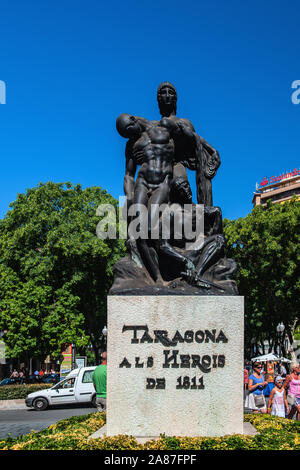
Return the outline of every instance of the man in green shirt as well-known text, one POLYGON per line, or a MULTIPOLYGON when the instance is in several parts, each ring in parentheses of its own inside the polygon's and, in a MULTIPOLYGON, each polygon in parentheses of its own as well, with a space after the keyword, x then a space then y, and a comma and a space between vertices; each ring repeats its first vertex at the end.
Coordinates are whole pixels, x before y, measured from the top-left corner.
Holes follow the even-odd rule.
POLYGON ((106 411, 106 388, 107 366, 107 352, 103 352, 102 357, 102 362, 94 371, 92 378, 95 390, 96 390, 96 402, 98 412, 106 411))

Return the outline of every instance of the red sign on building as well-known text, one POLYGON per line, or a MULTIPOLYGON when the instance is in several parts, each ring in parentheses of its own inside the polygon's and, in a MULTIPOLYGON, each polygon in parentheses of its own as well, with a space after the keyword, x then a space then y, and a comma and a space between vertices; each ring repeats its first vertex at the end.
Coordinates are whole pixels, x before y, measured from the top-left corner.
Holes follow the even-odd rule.
POLYGON ((300 169, 296 169, 296 168, 291 172, 284 173, 278 176, 271 176, 270 179, 264 177, 260 184, 261 188, 262 187, 278 182, 282 181, 284 179, 291 178, 295 176, 300 175, 300 169))

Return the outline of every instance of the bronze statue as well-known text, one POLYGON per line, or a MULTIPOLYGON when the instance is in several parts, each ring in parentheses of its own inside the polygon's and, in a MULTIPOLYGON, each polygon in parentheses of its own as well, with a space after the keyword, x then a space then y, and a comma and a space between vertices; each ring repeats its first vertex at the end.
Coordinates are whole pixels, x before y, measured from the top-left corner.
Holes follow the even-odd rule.
POLYGON ((174 177, 179 176, 183 176, 187 178, 185 167, 196 171, 197 199, 198 204, 203 204, 208 206, 212 206, 212 194, 211 181, 220 165, 220 158, 218 152, 200 136, 196 134, 192 123, 187 119, 181 119, 176 116, 177 104, 177 94, 174 86, 168 82, 164 82, 158 87, 157 98, 159 107, 163 122, 165 126, 175 124, 176 128, 173 133, 175 144, 175 154, 174 177))
POLYGON ((121 114, 117 119, 117 130, 122 137, 128 139, 125 152, 126 166, 124 181, 124 191, 127 198, 128 219, 128 237, 127 244, 129 255, 116 263, 114 283, 109 294, 129 295, 162 294, 178 294, 227 295, 237 294, 236 284, 234 280, 236 269, 235 261, 225 258, 225 240, 222 228, 222 217, 220 208, 212 206, 212 195, 211 182, 220 164, 219 153, 201 137, 197 135, 191 121, 176 116, 177 106, 177 95, 175 87, 170 82, 164 82, 158 87, 157 98, 161 115, 161 121, 152 121, 128 114, 121 114), (185 235, 177 236, 174 220, 182 220, 181 230, 188 222, 195 227, 199 218, 196 205, 192 203, 192 195, 187 175, 186 168, 196 171, 197 203, 203 205, 204 224, 202 241, 197 248, 187 248, 185 235), (141 220, 146 228, 139 236, 132 228, 134 219, 131 209, 146 209, 141 220), (172 219, 171 232, 165 237, 161 207, 169 209, 172 219), (154 232, 158 237, 151 237, 154 232))

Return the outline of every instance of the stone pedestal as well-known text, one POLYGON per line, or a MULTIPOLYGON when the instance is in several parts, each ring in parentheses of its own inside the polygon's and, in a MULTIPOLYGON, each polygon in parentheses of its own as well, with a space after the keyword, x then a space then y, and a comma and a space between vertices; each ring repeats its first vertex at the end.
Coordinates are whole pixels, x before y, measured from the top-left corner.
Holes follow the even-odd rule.
POLYGON ((243 297, 232 296, 108 296, 108 362, 107 385, 107 435, 128 434, 139 438, 146 437, 156 437, 163 433, 170 436, 221 436, 226 434, 243 433, 243 342, 244 322, 243 297))

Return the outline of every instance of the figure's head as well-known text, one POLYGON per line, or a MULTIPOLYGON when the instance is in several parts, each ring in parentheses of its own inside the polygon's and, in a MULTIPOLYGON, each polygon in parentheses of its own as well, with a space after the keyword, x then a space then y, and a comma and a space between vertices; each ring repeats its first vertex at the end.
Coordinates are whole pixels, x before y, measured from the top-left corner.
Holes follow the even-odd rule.
POLYGON ((192 204, 192 192, 190 186, 190 185, 187 179, 183 177, 177 177, 172 181, 170 191, 170 200, 173 202, 181 204, 192 204))
POLYGON ((160 111, 161 115, 168 117, 172 114, 176 115, 177 105, 177 95, 175 87, 169 82, 164 82, 159 85, 157 92, 157 98, 160 111))
POLYGON ((107 353, 105 350, 102 354, 102 364, 105 364, 107 361, 107 353))
POLYGON ((261 372, 262 368, 262 364, 259 362, 254 362, 253 367, 254 371, 258 373, 259 375, 261 372))
POLYGON ((283 379, 281 376, 277 376, 275 380, 275 383, 278 388, 281 389, 283 385, 284 380, 283 379))
POLYGON ((141 133, 141 128, 139 123, 135 116, 128 114, 124 113, 120 115, 119 115, 116 121, 116 126, 117 130, 122 137, 127 138, 133 138, 139 136, 141 133))

